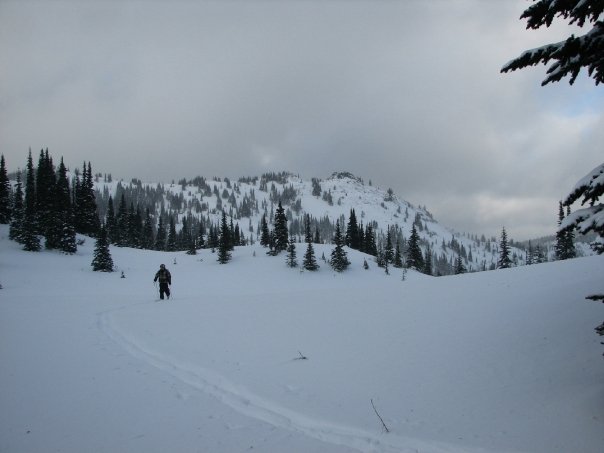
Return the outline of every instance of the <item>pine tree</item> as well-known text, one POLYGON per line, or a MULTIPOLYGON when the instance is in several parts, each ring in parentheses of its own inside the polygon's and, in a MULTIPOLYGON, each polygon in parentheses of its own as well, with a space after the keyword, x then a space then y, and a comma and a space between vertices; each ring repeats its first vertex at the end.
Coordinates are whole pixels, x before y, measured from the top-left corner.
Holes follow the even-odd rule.
POLYGON ((119 203, 118 208, 116 219, 116 223, 117 227, 116 229, 117 235, 115 239, 115 244, 120 247, 126 247, 128 244, 128 229, 129 221, 128 213, 125 196, 124 192, 122 192, 119 203))
POLYGON ((304 225, 305 241, 306 243, 310 243, 314 240, 313 239, 311 228, 310 216, 309 214, 305 214, 304 219, 304 225))
POLYGON ((287 249, 288 239, 287 217, 280 201, 279 200, 278 206, 275 213, 274 228, 274 240, 273 242, 275 254, 277 254, 287 249))
POLYGON ((387 228, 386 240, 386 244, 384 250, 384 259, 386 263, 392 263, 394 260, 394 254, 392 240, 391 229, 389 225, 387 228))
POLYGON ((25 192, 24 213, 21 231, 21 242, 23 245, 23 249, 27 251, 39 251, 41 247, 39 238, 37 234, 38 229, 36 219, 36 198, 34 169, 32 156, 30 151, 27 164, 26 185, 25 192))
POLYGON ((569 84, 573 84, 581 69, 586 69, 589 76, 593 78, 596 84, 604 83, 604 24, 601 17, 604 11, 604 2, 600 0, 541 0, 536 2, 524 11, 520 18, 527 19, 527 28, 538 29, 544 26, 549 27, 555 18, 561 17, 569 21, 570 25, 581 27, 590 22, 593 28, 585 34, 577 37, 573 34, 564 41, 545 45, 541 47, 523 52, 520 56, 508 63, 502 68, 501 72, 513 71, 542 63, 546 64, 553 62, 547 71, 547 77, 543 80, 542 85, 559 81, 569 75, 569 84))
POLYGON ((559 202, 558 224, 559 228, 556 234, 555 255, 557 260, 564 260, 576 257, 576 250, 574 244, 574 234, 572 228, 566 229, 561 229, 560 226, 565 218, 564 214, 564 210, 562 202, 559 202))
POLYGON ((507 238, 507 234, 505 228, 502 229, 500 244, 500 253, 499 258, 497 264, 498 269, 510 268, 512 264, 510 257, 510 252, 507 238))
POLYGON ((110 252, 106 229, 102 226, 96 240, 94 254, 92 263, 93 271, 109 272, 113 272, 113 261, 110 252))
POLYGON ((402 268, 403 266, 402 256, 400 248, 400 245, 397 241, 393 264, 395 268, 402 268))
POLYGON ((9 224, 11 220, 11 190, 10 183, 8 178, 4 155, 0 155, 0 224, 9 224))
POLYGON ((110 194, 108 201, 107 210, 105 220, 105 227, 107 235, 108 242, 111 244, 117 244, 119 237, 119 233, 117 221, 114 208, 113 198, 110 194))
POLYGON ((21 172, 17 171, 16 181, 13 199, 12 212, 12 217, 9 232, 9 238, 22 244, 22 233, 24 213, 24 207, 22 186, 21 177, 21 172))
POLYGON ((229 227, 227 221, 226 214, 223 210, 220 228, 220 234, 218 244, 218 259, 217 259, 220 264, 224 264, 228 263, 231 259, 230 245, 229 232, 229 227))
POLYGON ((263 214, 261 222, 261 231, 260 244, 264 247, 268 247, 270 243, 270 234, 267 221, 266 218, 266 214, 263 214))
POLYGON ((346 252, 344 248, 345 240, 342 235, 339 223, 339 220, 337 220, 334 238, 335 248, 332 250, 330 264, 333 269, 338 272, 341 272, 348 268, 350 264, 346 252))
POLYGON ((161 215, 160 215, 158 219, 158 224, 156 236, 155 240, 154 249, 160 251, 164 251, 166 248, 166 238, 167 236, 166 232, 161 215))
POLYGON ((293 268, 298 266, 298 263, 296 257, 296 247, 295 242, 293 236, 291 236, 289 241, 287 251, 287 255, 286 262, 288 266, 289 267, 293 268))
POLYGON ((57 230, 57 242, 56 247, 65 253, 72 254, 77 251, 76 239, 75 222, 71 199, 71 193, 67 176, 67 170, 61 157, 55 191, 54 213, 52 213, 54 226, 57 230))
POLYGON ((464 265, 462 257, 458 254, 455 262, 455 266, 454 271, 455 275, 466 273, 466 269, 464 265))
POLYGON ((416 229, 415 222, 412 226, 412 229, 408 244, 407 256, 406 265, 408 267, 422 272, 424 265, 423 255, 419 243, 420 239, 416 229))
POLYGON ((348 223, 346 233, 346 245, 353 249, 358 250, 360 249, 359 238, 359 228, 357 222, 355 211, 354 209, 351 209, 350 212, 349 222, 348 223))
POLYGON ((151 250, 154 246, 154 242, 153 221, 151 217, 149 208, 147 207, 145 212, 145 216, 143 226, 141 241, 141 247, 144 249, 151 250))
POLYGON ((315 271, 319 269, 319 266, 316 261, 313 247, 312 242, 308 242, 306 251, 304 256, 303 263, 303 269, 311 271, 315 271))
POLYGON ((177 250, 177 237, 175 225, 175 221, 173 216, 170 216, 168 233, 166 245, 166 251, 172 252, 177 250))
POLYGON ((426 251, 424 255, 424 266, 423 273, 427 275, 433 275, 432 255, 432 251, 430 247, 431 246, 427 246, 426 251))

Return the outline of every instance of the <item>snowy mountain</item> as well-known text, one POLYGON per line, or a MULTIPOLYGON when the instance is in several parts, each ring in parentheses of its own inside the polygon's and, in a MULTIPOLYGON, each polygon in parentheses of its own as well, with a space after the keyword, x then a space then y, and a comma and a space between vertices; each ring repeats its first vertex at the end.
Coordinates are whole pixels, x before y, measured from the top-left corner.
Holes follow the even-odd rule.
MULTIPOLYGON (((257 242, 259 236, 261 219, 264 214, 271 223, 278 202, 282 203, 287 213, 290 234, 303 238, 303 218, 307 213, 312 218, 313 231, 318 228, 323 242, 331 242, 336 220, 345 228, 354 209, 358 223, 366 226, 370 224, 377 233, 378 245, 384 243, 388 227, 404 253, 414 223, 420 237, 422 252, 431 254, 435 274, 445 275, 453 273, 453 263, 460 255, 467 271, 493 270, 499 257, 499 238, 487 238, 456 233, 440 224, 425 207, 415 206, 393 193, 391 189, 384 190, 347 172, 334 173, 330 178, 305 180, 293 174, 283 172, 265 174, 260 177, 239 178, 236 182, 226 178, 208 179, 201 177, 169 184, 115 181, 98 176, 95 185, 100 215, 105 216, 110 195, 116 210, 123 194, 127 207, 132 204, 142 210, 150 208, 155 226, 160 215, 165 226, 171 216, 180 229, 184 218, 189 227, 218 225, 223 210, 231 217, 249 243, 257 242)), ((525 264, 526 251, 511 245, 511 259, 515 265, 525 264)))
MULTIPOLYGON (((373 264, 366 270, 359 264, 368 256, 350 249, 351 268, 338 275, 322 262, 319 272, 304 272, 284 266, 284 257, 268 257, 259 244, 236 247, 230 264, 221 266, 208 248, 193 256, 182 252, 161 252, 110 246, 117 273, 92 272, 94 239, 79 235, 80 246, 73 256, 54 251, 26 252, 8 237, 8 227, 0 224, 0 451, 13 452, 214 452, 365 452, 432 453, 525 452, 536 453, 601 452, 604 438, 602 347, 593 329, 601 319, 601 304, 583 299, 588 294, 603 293, 604 255, 487 272, 435 278, 409 270, 403 282, 399 273, 387 275, 373 264), (161 262, 167 264, 172 274, 172 299, 160 302, 152 279, 161 262)), ((325 183, 335 194, 362 193, 379 201, 382 191, 339 178, 325 183)), ((317 256, 330 253, 332 244, 316 245, 317 256)), ((392 219, 398 202, 384 202, 392 219)), ((313 198, 317 215, 328 208, 313 198)), ((334 202, 334 209, 348 209, 334 202)))

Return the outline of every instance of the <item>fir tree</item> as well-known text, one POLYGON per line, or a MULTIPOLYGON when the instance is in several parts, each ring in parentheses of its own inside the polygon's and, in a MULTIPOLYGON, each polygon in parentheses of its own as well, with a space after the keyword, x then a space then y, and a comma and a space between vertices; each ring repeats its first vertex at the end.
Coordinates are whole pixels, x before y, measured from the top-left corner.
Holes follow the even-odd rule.
POLYGON ((298 266, 298 263, 296 257, 296 247, 295 242, 293 236, 291 236, 289 241, 287 251, 287 255, 286 262, 288 266, 289 267, 293 268, 298 266))
POLYGON ((154 248, 154 242, 153 221, 151 217, 149 208, 147 207, 145 212, 145 216, 143 226, 141 241, 141 247, 144 249, 150 250, 154 248))
POLYGON ((310 243, 314 240, 313 239, 311 228, 310 216, 309 214, 305 214, 304 219, 304 225, 305 241, 306 243, 310 243))
POLYGON ((26 185, 25 192, 24 213, 21 231, 21 242, 23 245, 23 249, 27 251, 39 251, 41 247, 39 238, 37 234, 38 229, 36 219, 36 198, 34 169, 32 156, 30 151, 27 164, 26 185))
POLYGON ((260 244, 264 247, 268 247, 270 243, 270 234, 267 221, 266 218, 266 214, 263 214, 261 222, 261 229, 260 244))
POLYGON ((57 233, 57 242, 56 247, 65 253, 72 254, 77 251, 76 239, 75 222, 71 199, 71 194, 69 184, 67 177, 67 171, 62 158, 61 158, 55 190, 54 212, 52 214, 54 227, 57 233))
POLYGON ((160 251, 164 251, 166 248, 166 240, 167 234, 163 222, 161 215, 158 218, 158 224, 156 236, 155 241, 154 249, 160 251))
POLYGON ((109 272, 113 272, 113 261, 110 252, 106 229, 102 226, 95 243, 95 249, 92 263, 93 271, 109 272))
POLYGON ((229 227, 227 221, 226 214, 223 210, 220 228, 220 234, 218 244, 218 259, 217 259, 220 264, 224 264, 228 263, 231 259, 230 245, 229 232, 229 227))
POLYGON ((384 259, 386 263, 392 263, 394 259, 394 254, 392 240, 391 229, 389 225, 387 228, 386 240, 386 244, 384 250, 384 259))
POLYGON ((412 229, 408 244, 407 256, 406 265, 408 267, 422 272, 424 265, 423 255, 419 243, 420 239, 416 229, 415 222, 412 226, 412 229))
POLYGON ((175 225, 175 221, 173 216, 170 216, 168 233, 166 245, 166 251, 172 252, 177 250, 177 235, 175 225))
POLYGON ((456 275, 466 273, 466 269, 464 265, 462 257, 458 253, 455 263, 454 272, 456 275))
POLYGON ((432 251, 430 247, 431 246, 427 246, 426 251, 424 255, 424 266, 423 273, 427 275, 433 275, 432 255, 432 251))
POLYGON ((22 244, 22 228, 24 213, 23 195, 21 177, 21 172, 17 171, 16 182, 13 199, 12 212, 12 217, 9 232, 9 238, 22 244))
POLYGON ((113 199, 111 195, 110 195, 108 200, 107 209, 105 220, 105 225, 107 236, 108 242, 111 244, 118 244, 119 234, 117 220, 115 214, 113 199))
POLYGON ((397 241, 393 264, 395 268, 402 268, 403 266, 402 256, 400 248, 400 245, 397 241))
POLYGON ((497 264, 498 269, 510 268, 512 264, 510 257, 510 252, 508 243, 507 234, 505 228, 502 229, 500 244, 500 253, 499 258, 497 264))
POLYGON ((311 271, 315 271, 319 269, 319 266, 316 261, 313 247, 312 242, 308 242, 306 251, 303 260, 303 269, 311 271))
POLYGON ((274 228, 274 241, 273 241, 275 253, 277 254, 287 249, 288 239, 287 217, 280 201, 279 200, 278 206, 275 213, 274 228))
POLYGON ((11 189, 9 180, 7 174, 4 155, 0 155, 0 224, 9 224, 11 220, 11 189))
POLYGON ((357 222, 355 211, 354 209, 351 209, 350 212, 349 222, 348 223, 346 233, 346 245, 353 249, 358 250, 360 249, 359 236, 359 228, 357 222))
POLYGON ((330 264, 333 269, 338 272, 342 272, 349 267, 350 263, 348 260, 346 252, 344 248, 345 242, 340 229, 339 221, 340 220, 336 221, 336 226, 334 239, 335 247, 331 253, 331 257, 330 264))
POLYGON ((538 29, 544 26, 549 27, 555 18, 562 18, 569 21, 570 25, 581 27, 590 22, 592 28, 586 34, 579 36, 572 35, 564 41, 549 44, 523 52, 520 56, 508 63, 502 68, 501 72, 513 71, 542 63, 546 64, 553 62, 547 71, 547 77, 542 81, 542 85, 559 81, 569 75, 569 84, 573 84, 581 69, 586 69, 589 76, 593 78, 596 85, 604 82, 604 24, 601 17, 604 11, 604 2, 600 0, 539 0, 526 9, 520 18, 527 19, 527 28, 538 29))

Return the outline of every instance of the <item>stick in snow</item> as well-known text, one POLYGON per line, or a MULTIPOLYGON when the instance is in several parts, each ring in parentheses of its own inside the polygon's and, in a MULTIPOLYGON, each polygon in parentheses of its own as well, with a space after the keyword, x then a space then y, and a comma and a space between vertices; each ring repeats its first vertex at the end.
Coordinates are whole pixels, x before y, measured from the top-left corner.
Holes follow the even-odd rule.
POLYGON ((293 360, 307 360, 307 357, 303 355, 300 351, 298 351, 299 353, 299 357, 294 358, 293 360))
POLYGON ((373 399, 371 399, 371 403, 373 408, 375 412, 382 424, 383 428, 387 434, 388 432, 389 434, 389 430, 388 428, 384 422, 382 418, 378 412, 373 402, 373 399))

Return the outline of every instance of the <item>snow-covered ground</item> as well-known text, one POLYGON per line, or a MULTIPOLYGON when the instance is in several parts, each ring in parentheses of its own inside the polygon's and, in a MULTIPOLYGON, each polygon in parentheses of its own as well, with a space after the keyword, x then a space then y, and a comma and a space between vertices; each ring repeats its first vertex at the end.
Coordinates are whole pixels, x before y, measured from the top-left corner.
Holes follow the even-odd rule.
MULTIPOLYGON (((362 269, 364 255, 349 250, 351 269, 336 275, 320 257, 329 256, 332 246, 317 246, 315 250, 321 269, 315 274, 285 267, 285 256, 269 257, 259 245, 236 249, 231 263, 221 266, 209 250, 193 255, 111 248, 118 272, 94 273, 90 266, 94 241, 89 238, 73 257, 54 252, 26 253, 8 239, 8 228, 0 226, 0 406, 0 452, 355 452, 601 452, 604 444, 604 351, 593 328, 603 320, 602 304, 585 300, 584 295, 604 291, 604 256, 597 256, 491 272, 436 278, 409 272, 404 281, 398 269, 387 275, 369 260, 370 270, 362 269), (163 261, 173 275, 173 299, 159 302, 152 276, 163 261), (390 431, 385 432, 371 401, 390 431)), ((298 245, 299 258, 305 246, 298 245)))

